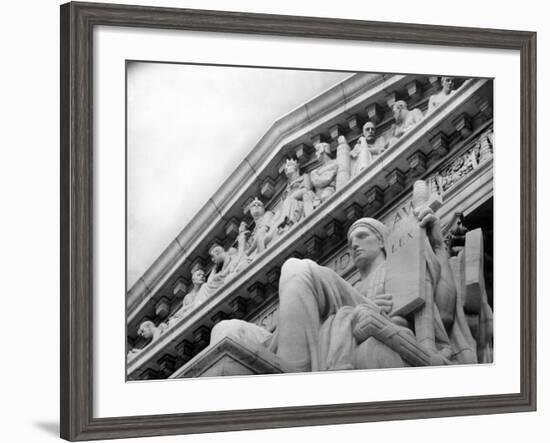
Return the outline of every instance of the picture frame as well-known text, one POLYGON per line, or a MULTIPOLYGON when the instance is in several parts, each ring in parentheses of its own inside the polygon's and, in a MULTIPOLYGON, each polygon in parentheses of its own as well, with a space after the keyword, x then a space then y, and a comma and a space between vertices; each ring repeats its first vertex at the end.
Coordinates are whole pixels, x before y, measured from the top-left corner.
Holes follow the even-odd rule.
POLYGON ((437 26, 304 17, 82 3, 69 3, 61 6, 61 308, 61 437, 70 441, 106 438, 117 438, 347 423, 449 416, 532 411, 536 409, 536 34, 531 32, 437 26), (93 29, 97 26, 112 26, 252 34, 306 38, 339 39, 394 43, 426 44, 477 48, 508 49, 519 52, 521 67, 521 165, 521 277, 520 314, 521 318, 520 393, 375 402, 175 414, 100 418, 93 416, 94 371, 93 366, 93 334, 94 218, 93 191, 94 187, 93 160, 93 29))

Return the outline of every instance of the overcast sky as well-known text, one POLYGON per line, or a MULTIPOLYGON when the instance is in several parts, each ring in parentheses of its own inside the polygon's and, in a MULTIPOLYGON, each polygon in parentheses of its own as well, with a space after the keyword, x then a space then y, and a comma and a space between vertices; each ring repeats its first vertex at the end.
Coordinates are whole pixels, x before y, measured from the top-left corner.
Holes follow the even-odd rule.
POLYGON ((130 288, 231 173, 275 120, 350 75, 345 73, 230 67, 184 65, 134 62, 128 65, 128 150, 127 154, 128 236, 128 259, 127 282, 130 288))

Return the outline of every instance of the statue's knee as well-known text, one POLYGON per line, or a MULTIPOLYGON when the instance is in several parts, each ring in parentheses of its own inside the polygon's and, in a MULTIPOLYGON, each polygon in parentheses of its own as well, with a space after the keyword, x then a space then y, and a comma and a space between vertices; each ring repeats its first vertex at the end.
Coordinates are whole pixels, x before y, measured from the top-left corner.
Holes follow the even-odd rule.
POLYGON ((294 258, 288 258, 284 263, 281 268, 281 282, 293 276, 305 274, 308 270, 308 264, 306 260, 294 258))
POLYGON ((210 342, 212 344, 219 341, 224 338, 230 335, 238 335, 240 330, 244 327, 245 321, 237 319, 230 319, 228 320, 223 320, 218 323, 213 327, 211 331, 210 342))

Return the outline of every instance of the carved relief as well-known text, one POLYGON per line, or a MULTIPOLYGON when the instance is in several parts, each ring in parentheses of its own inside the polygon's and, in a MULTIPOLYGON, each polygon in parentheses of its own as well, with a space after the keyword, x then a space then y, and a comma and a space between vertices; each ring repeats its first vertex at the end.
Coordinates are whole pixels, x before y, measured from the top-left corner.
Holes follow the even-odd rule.
POLYGON ((474 142, 472 147, 462 154, 449 165, 439 172, 432 176, 427 180, 432 191, 441 195, 455 185, 459 181, 481 165, 491 159, 493 155, 493 131, 490 129, 484 133, 474 142))

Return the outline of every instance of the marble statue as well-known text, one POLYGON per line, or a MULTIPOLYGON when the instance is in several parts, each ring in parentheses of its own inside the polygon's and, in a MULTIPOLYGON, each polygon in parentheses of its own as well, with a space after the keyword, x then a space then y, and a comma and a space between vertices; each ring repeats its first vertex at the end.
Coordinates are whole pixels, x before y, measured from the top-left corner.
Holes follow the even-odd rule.
POLYGON ((191 278, 193 286, 191 290, 185 295, 181 307, 169 318, 168 325, 171 327, 190 310, 197 305, 197 301, 199 294, 201 288, 205 282, 205 273, 203 269, 199 266, 195 266, 191 272, 191 278))
POLYGON ((237 247, 232 246, 225 250, 220 244, 215 244, 210 248, 209 253, 213 266, 209 274, 205 284, 202 285, 195 300, 195 304, 203 303, 218 291, 223 286, 238 274, 247 268, 252 259, 246 256, 245 245, 246 247, 246 236, 247 232, 245 224, 241 223, 237 240, 237 247))
MULTIPOLYGON (((277 233, 276 225, 274 227, 275 216, 272 211, 266 211, 263 202, 257 198, 254 199, 247 208, 245 212, 249 212, 254 221, 254 227, 246 246, 246 255, 252 257, 263 252, 274 238, 276 237, 277 233)), ((246 229, 246 226, 241 225, 241 229, 246 229)))
POLYGON ((376 137, 376 125, 372 122, 366 122, 362 129, 362 135, 358 140, 354 148, 351 152, 352 161, 351 174, 352 177, 358 174, 372 163, 387 147, 387 143, 382 136, 376 137))
POLYGON ((329 156, 330 150, 330 145, 327 143, 319 143, 315 145, 316 157, 320 164, 320 166, 310 172, 310 180, 314 190, 314 194, 305 194, 304 198, 307 200, 309 195, 313 198, 312 209, 316 208, 333 194, 336 188, 336 179, 339 166, 337 160, 333 159, 329 156))
POLYGON ((390 131, 389 147, 396 143, 399 138, 417 124, 424 118, 421 110, 417 108, 409 110, 405 101, 399 100, 393 104, 392 109, 395 122, 394 122, 390 131))
POLYGON ((301 175, 299 172, 298 162, 293 159, 287 159, 285 165, 284 171, 288 181, 282 195, 280 207, 276 221, 276 225, 282 233, 304 217, 310 214, 313 208, 305 208, 303 197, 307 193, 312 192, 312 186, 308 174, 301 175))
POLYGON ((149 340, 143 348, 133 348, 129 351, 127 355, 128 359, 132 359, 136 357, 139 353, 153 342, 157 340, 168 328, 167 323, 161 323, 157 326, 155 326, 154 321, 146 320, 141 323, 137 331, 137 335, 147 340, 149 340))
POLYGON ((452 96, 456 92, 453 90, 454 84, 454 77, 441 77, 441 90, 437 93, 430 96, 428 107, 428 113, 432 112, 436 108, 442 103, 452 96))
POLYGON ((360 276, 358 283, 353 286, 333 271, 308 259, 289 259, 282 265, 279 287, 279 318, 277 328, 272 334, 258 326, 239 320, 220 322, 211 333, 218 341, 221 335, 235 335, 244 340, 265 346, 298 372, 428 365, 439 365, 477 362, 476 345, 468 326, 462 306, 458 301, 455 283, 442 233, 439 219, 429 206, 415 208, 415 219, 419 230, 427 234, 421 247, 426 248, 425 261, 426 295, 426 304, 418 310, 423 312, 429 306, 431 323, 418 325, 416 313, 405 316, 393 315, 394 301, 392 294, 386 291, 388 236, 386 225, 372 218, 362 218, 353 223, 348 231, 348 244, 354 264, 360 276), (418 337, 420 325, 433 336, 433 348, 426 347, 418 337))

